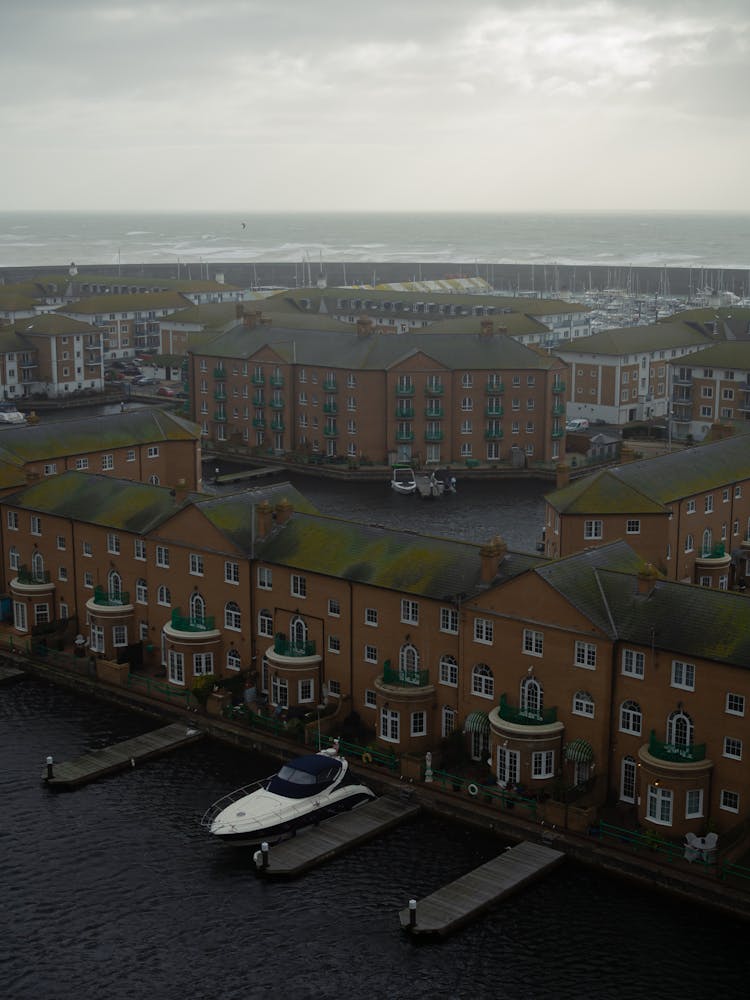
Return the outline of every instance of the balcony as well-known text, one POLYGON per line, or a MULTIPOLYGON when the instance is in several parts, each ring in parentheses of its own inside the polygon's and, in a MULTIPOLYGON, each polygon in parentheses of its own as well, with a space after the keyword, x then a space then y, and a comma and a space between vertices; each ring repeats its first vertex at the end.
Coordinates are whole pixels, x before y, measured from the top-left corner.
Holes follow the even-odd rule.
POLYGON ((223 402, 227 400, 227 393, 223 390, 215 390, 213 396, 214 400, 218 402, 223 402))
POLYGON ((396 395, 409 397, 410 396, 414 396, 415 392, 415 386, 412 384, 398 384, 396 387, 396 395))
POLYGON ((285 424, 282 418, 275 418, 271 423, 271 430, 281 432, 285 430, 285 424))
POLYGON ((252 404, 256 407, 261 407, 265 405, 265 401, 262 393, 255 393, 252 398, 252 404))
POLYGON ((220 379, 224 379, 226 377, 226 373, 223 367, 218 367, 213 370, 213 374, 214 378, 220 379))
POLYGON ((252 425, 253 427, 262 429, 266 427, 266 420, 262 418, 254 418, 252 421, 252 425))
POLYGON ((557 711, 556 707, 549 708, 538 711, 514 708, 508 705, 507 697, 504 693, 501 697, 498 711, 500 719, 507 722, 519 725, 539 726, 552 724, 557 721, 557 711))
POLYGON ((124 591, 116 592, 110 592, 105 588, 98 586, 94 590, 94 594, 93 603, 98 606, 107 607, 119 607, 130 604, 130 597, 129 592, 124 591))
POLYGON ((551 410, 553 417, 559 417, 564 415, 566 411, 565 405, 559 402, 555 402, 553 405, 551 410))
POLYGON ((329 392, 337 392, 338 388, 337 383, 335 379, 325 379, 323 383, 323 387, 324 391, 329 392))
POLYGON ((414 417, 415 413, 414 407, 410 406, 406 407, 402 407, 398 406, 395 411, 395 417, 400 420, 408 419, 412 419, 414 417))
POLYGON ((429 685, 429 670, 400 670, 392 668, 388 660, 384 663, 383 680, 383 684, 408 687, 425 687, 429 685))
POLYGON ((693 386, 693 380, 692 371, 690 374, 684 373, 678 373, 673 376, 672 383, 675 386, 693 386))
POLYGON ((326 438, 334 438, 338 436, 338 432, 337 428, 334 424, 333 426, 328 426, 323 429, 323 433, 326 438))
POLYGON ((554 384, 551 387, 553 394, 560 394, 566 391, 566 384, 563 382, 552 383, 554 384))
POLYGON ((501 418, 504 414, 504 407, 492 404, 488 404, 485 409, 485 416, 490 417, 501 418))
POLYGON ((283 376, 279 375, 272 375, 270 379, 270 385, 275 388, 281 388, 285 385, 285 380, 283 376))
MULTIPOLYGON (((427 420, 443 419, 444 415, 444 411, 442 407, 433 407, 425 410, 424 415, 427 420)), ((414 416, 414 411, 412 410, 409 416, 414 416)))
POLYGON ((425 387, 425 394, 429 396, 442 396, 445 390, 443 385, 440 383, 428 383, 425 387))
POLYGON ((204 616, 200 617, 184 616, 179 608, 173 610, 171 616, 171 625, 173 629, 183 632, 205 632, 213 630, 215 621, 214 616, 204 616))
POLYGON ((262 374, 254 374, 251 379, 251 383, 255 386, 261 387, 265 385, 265 376, 262 374))
POLYGON ((410 442, 414 441, 414 431, 397 431, 395 437, 397 442, 410 442))
POLYGON ((558 428, 552 430, 551 436, 553 440, 561 439, 566 433, 564 428, 558 428))
POLYGON ((651 730, 648 747, 648 751, 651 756, 659 760, 680 763, 702 762, 706 756, 706 744, 672 744, 660 741, 655 738, 655 731, 651 730))
POLYGON ((275 410, 282 410, 285 408, 285 404, 283 400, 276 399, 272 399, 270 403, 271 408, 275 410))
POLYGON ((214 416, 214 421, 220 423, 227 423, 227 417, 224 411, 218 410, 220 411, 215 411, 214 416))
POLYGON ((500 440, 504 437, 504 432, 502 429, 494 430, 489 430, 489 429, 485 431, 484 436, 485 440, 500 440))
POLYGON ((326 414, 336 415, 338 412, 338 405, 334 402, 332 403, 325 403, 323 406, 323 412, 326 414))
POLYGON ((308 657, 316 655, 316 644, 314 640, 310 640, 302 642, 297 642, 293 640, 289 640, 285 634, 281 633, 277 633, 274 638, 273 652, 279 656, 292 657, 308 657))
POLYGON ((486 390, 488 395, 494 395, 503 394, 505 391, 505 385, 501 382, 488 383, 486 390))
POLYGON ((439 442, 444 439, 444 435, 443 431, 425 431, 425 442, 439 442))
POLYGON ((41 584, 47 584, 51 582, 50 572, 46 570, 41 572, 37 572, 29 571, 28 566, 21 566, 17 572, 16 578, 18 583, 27 586, 33 586, 41 584))

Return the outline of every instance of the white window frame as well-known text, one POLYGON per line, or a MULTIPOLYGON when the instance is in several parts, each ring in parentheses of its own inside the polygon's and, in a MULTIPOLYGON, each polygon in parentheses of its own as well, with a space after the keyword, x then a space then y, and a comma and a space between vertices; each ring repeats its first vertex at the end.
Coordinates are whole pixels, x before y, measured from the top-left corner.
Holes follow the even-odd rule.
POLYGON ((482 618, 474 618, 474 641, 486 645, 492 645, 494 640, 494 623, 490 620, 482 618))
POLYGON ((544 633, 538 630, 524 628, 522 636, 522 650, 524 654, 539 657, 543 657, 544 637, 544 633))
POLYGON ((622 650, 621 669, 621 673, 626 676, 633 677, 640 680, 644 680, 645 670, 645 654, 640 651, 627 648, 622 650))
POLYGON ((535 751, 531 753, 531 780, 542 780, 554 777, 555 759, 555 751, 551 750, 535 751))
POLYGON ((691 819, 703 817, 703 800, 704 796, 702 787, 695 789, 687 789, 685 793, 685 819, 691 819))
POLYGON ((162 545, 157 545, 155 554, 156 566, 160 568, 169 568, 170 563, 169 560, 169 547, 162 545))
POLYGON ((732 692, 727 692, 725 704, 725 713, 741 717, 745 715, 745 696, 732 692))
POLYGON ((574 662, 575 666, 591 670, 596 670, 596 657, 597 649, 596 644, 578 640, 575 643, 574 662))
POLYGON ((584 521, 584 539, 589 540, 603 540, 603 520, 599 519, 588 519, 584 521))
POLYGON ((410 713, 410 735, 413 737, 420 737, 427 736, 427 713, 423 710, 418 710, 410 713))
POLYGON ((743 752, 743 744, 741 739, 734 737, 725 736, 723 740, 723 757, 735 760, 742 760, 743 752))
POLYGON ((590 718, 594 718, 595 714, 595 703, 593 698, 589 692, 583 691, 576 691, 573 698, 572 710, 573 714, 590 718))
POLYGON ((720 801, 719 803, 720 809, 734 813, 739 813, 740 796, 739 792, 726 789, 722 789, 720 793, 720 801))
POLYGON ((269 567, 259 566, 257 572, 257 585, 259 589, 272 591, 273 581, 273 570, 269 567))
POLYGON ((451 655, 446 655, 440 658, 439 667, 439 683, 447 686, 458 687, 458 661, 451 655))
POLYGON ((419 602, 409 599, 401 599, 401 622, 406 624, 419 625, 419 602))
POLYGON ((454 608, 442 607, 440 610, 440 631, 449 634, 458 634, 459 630, 459 617, 458 610, 454 608))
POLYGON ((224 582, 233 585, 239 585, 240 581, 240 569, 239 564, 240 563, 228 560, 224 562, 224 582))
POLYGON ((292 573, 290 580, 290 590, 291 596, 301 599, 306 599, 307 593, 306 577, 304 575, 292 573))
POLYGON ((400 743, 400 711, 390 709, 381 706, 380 715, 380 738, 386 742, 395 743, 400 743))
POLYGON ((695 664, 677 660, 673 660, 671 671, 671 686, 679 689, 691 691, 695 691, 695 664))
POLYGON ((364 693, 364 703, 365 707, 373 708, 377 708, 377 692, 372 689, 366 689, 364 693))
POLYGON ((648 784, 647 793, 647 807, 646 814, 649 822, 663 826, 672 826, 674 795, 673 790, 660 786, 648 784))
POLYGON ((378 627, 378 610, 370 607, 366 608, 365 607, 364 624, 371 627, 378 627))
POLYGON ((204 576, 204 563, 202 554, 190 552, 189 555, 189 571, 190 575, 200 576, 204 576))

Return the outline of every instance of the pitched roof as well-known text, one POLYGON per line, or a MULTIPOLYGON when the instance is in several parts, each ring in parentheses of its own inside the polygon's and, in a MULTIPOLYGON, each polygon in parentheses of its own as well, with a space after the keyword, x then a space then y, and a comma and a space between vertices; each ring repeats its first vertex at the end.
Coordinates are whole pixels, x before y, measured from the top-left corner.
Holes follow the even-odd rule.
POLYGON ((254 507, 265 501, 273 506, 286 499, 296 511, 313 513, 317 510, 299 491, 288 482, 281 482, 240 491, 236 493, 201 499, 196 501, 195 505, 213 526, 228 538, 236 548, 250 555, 259 548, 254 527, 254 507))
POLYGON ((143 293, 98 295, 85 298, 58 307, 57 311, 77 315, 81 314, 102 315, 110 313, 144 311, 162 309, 174 310, 185 307, 189 300, 181 293, 174 291, 157 291, 143 293))
MULTIPOLYGON (((372 525, 361 524, 330 517, 295 513, 285 525, 257 546, 256 555, 264 561, 409 594, 448 601, 470 597, 482 590, 480 545, 395 531, 372 525)), ((500 567, 495 583, 511 578, 540 563, 540 557, 509 551, 500 567)))
POLYGON ((557 348, 557 353, 563 356, 570 354, 597 354, 609 356, 625 356, 630 354, 645 353, 679 347, 700 347, 710 342, 708 335, 685 324, 677 323, 659 323, 646 326, 606 329, 586 337, 582 337, 557 348))

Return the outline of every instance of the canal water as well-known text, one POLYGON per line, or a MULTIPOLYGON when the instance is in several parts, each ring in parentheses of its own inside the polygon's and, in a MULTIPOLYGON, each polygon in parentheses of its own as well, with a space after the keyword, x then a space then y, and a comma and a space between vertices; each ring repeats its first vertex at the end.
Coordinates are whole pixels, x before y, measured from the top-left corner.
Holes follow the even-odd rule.
POLYGON ((263 881, 256 876, 249 851, 232 851, 210 841, 198 822, 207 805, 228 791, 276 768, 258 755, 205 741, 71 792, 50 792, 41 781, 44 760, 51 752, 59 761, 153 728, 155 722, 29 677, 0 686, 0 885, 4 916, 0 948, 0 989, 7 1000, 194 1000, 275 998, 357 1000, 443 998, 701 1000, 714 995, 726 1000, 747 996, 747 924, 569 862, 443 942, 415 944, 401 932, 397 913, 413 895, 419 898, 491 857, 505 846, 494 838, 436 819, 420 818, 291 882, 263 881))

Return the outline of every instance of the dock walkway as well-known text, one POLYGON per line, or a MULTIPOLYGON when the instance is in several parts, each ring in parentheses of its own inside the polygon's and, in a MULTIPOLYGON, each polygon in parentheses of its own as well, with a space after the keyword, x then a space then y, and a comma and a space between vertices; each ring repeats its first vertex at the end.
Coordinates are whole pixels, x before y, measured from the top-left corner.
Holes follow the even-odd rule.
POLYGON ((272 877, 291 877, 296 876, 394 827, 417 814, 421 808, 418 804, 391 796, 383 796, 347 812, 325 820, 318 825, 301 831, 297 836, 269 848, 267 866, 259 869, 260 874, 272 877))
POLYGON ((412 925, 410 908, 401 909, 399 916, 402 928, 414 934, 429 934, 446 935, 457 929, 502 898, 559 864, 564 857, 563 853, 544 846, 524 841, 418 902, 416 909, 416 922, 412 925))
POLYGON ((137 762, 165 753, 201 739, 203 735, 199 730, 189 727, 182 723, 175 723, 125 741, 92 751, 70 761, 53 764, 51 777, 46 766, 42 773, 42 778, 50 787, 73 788, 92 781, 104 775, 133 766, 137 762))
POLYGON ((0 683, 19 678, 24 676, 24 671, 12 665, 0 663, 0 683))

